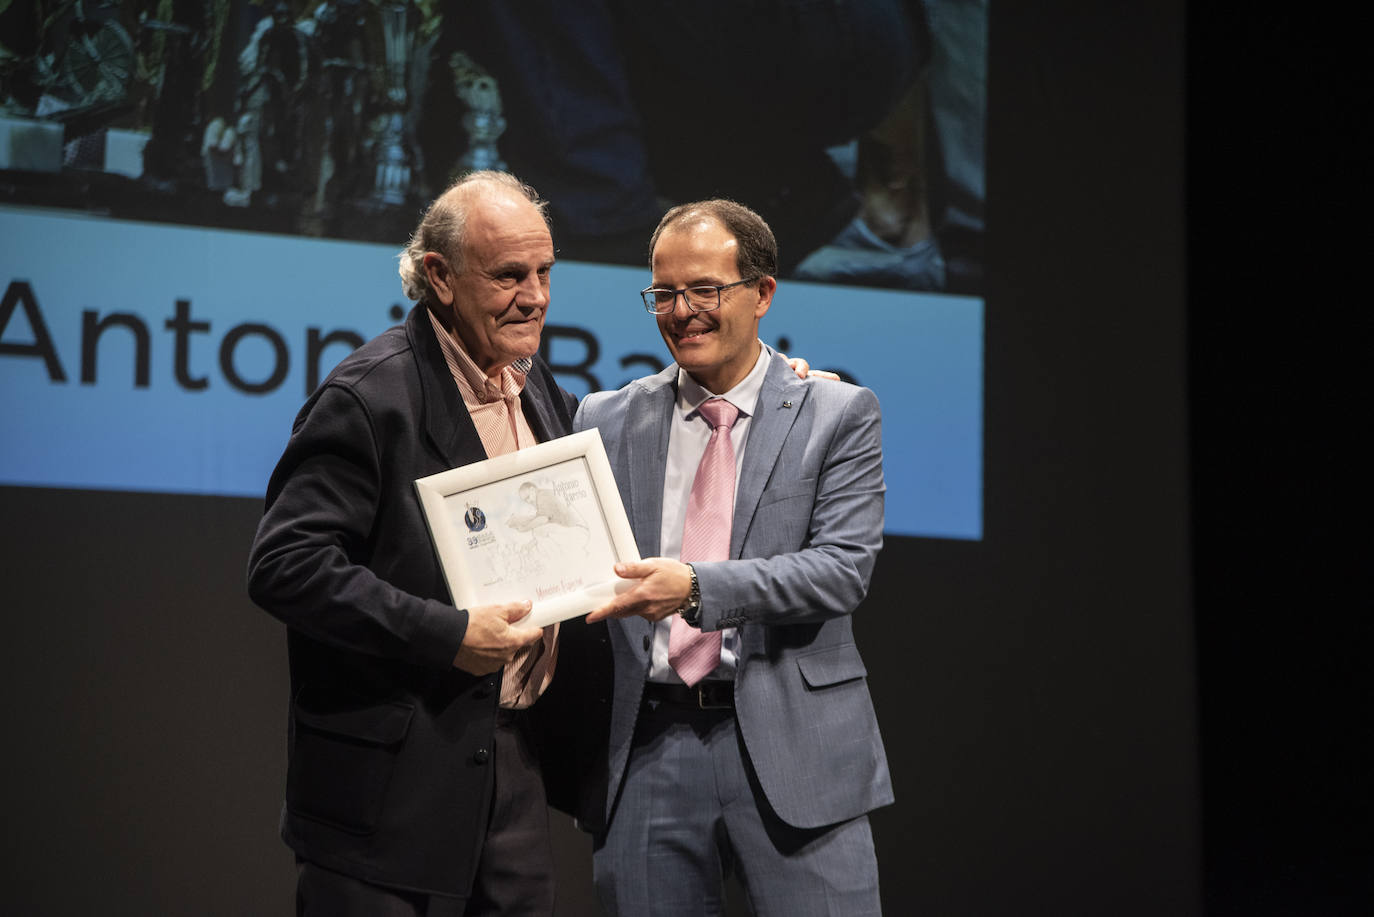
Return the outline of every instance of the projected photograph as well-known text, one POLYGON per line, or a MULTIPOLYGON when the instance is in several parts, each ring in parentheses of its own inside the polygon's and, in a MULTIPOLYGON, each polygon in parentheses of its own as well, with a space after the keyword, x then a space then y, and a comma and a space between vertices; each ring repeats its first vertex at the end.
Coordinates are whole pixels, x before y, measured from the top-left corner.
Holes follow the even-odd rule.
POLYGON ((778 234, 784 275, 814 281, 921 291, 981 293, 987 4, 960 2, 807 3, 503 2, 239 0, 69 0, 59 3, 13 0, 0 4, 0 202, 87 210, 120 218, 392 243, 412 229, 417 212, 461 170, 509 168, 549 198, 561 258, 641 266, 658 215, 675 203, 719 195, 749 203, 778 234))
POLYGON ((505 168, 548 199, 557 258, 539 352, 560 386, 578 398, 661 370, 673 360, 638 295, 650 282, 647 243, 662 214, 674 204, 721 195, 760 211, 778 237, 779 291, 759 332, 768 346, 875 391, 883 407, 887 533, 940 538, 982 538, 983 213, 987 3, 967 0, 866 0, 862 3, 467 0, 463 3, 320 0, 0 0, 0 363, 0 424, 15 445, 0 451, 0 484, 260 497, 301 404, 351 349, 402 321, 410 307, 397 276, 397 257, 428 203, 461 171, 505 168))

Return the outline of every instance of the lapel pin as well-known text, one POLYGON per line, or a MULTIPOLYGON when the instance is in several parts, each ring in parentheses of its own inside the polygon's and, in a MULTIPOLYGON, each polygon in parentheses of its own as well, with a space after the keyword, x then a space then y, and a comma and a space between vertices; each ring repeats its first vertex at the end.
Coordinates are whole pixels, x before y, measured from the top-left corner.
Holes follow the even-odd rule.
POLYGON ((790 400, 784 400, 781 406, 788 409, 792 408, 793 404, 790 400))

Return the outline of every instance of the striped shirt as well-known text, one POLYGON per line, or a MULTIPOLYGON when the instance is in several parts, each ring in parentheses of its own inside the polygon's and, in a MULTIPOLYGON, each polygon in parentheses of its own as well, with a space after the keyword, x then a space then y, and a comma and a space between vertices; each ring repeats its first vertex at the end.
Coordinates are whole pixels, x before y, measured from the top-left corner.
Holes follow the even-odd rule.
MULTIPOLYGON (((429 316, 447 365, 475 426, 488 457, 503 455, 534 444, 537 440, 519 405, 531 360, 525 359, 502 368, 498 381, 486 376, 464 349, 457 336, 449 332, 431 310, 429 316)), ((503 708, 518 709, 530 707, 552 680, 556 663, 558 623, 544 627, 543 640, 522 649, 503 671, 500 704, 503 708)))

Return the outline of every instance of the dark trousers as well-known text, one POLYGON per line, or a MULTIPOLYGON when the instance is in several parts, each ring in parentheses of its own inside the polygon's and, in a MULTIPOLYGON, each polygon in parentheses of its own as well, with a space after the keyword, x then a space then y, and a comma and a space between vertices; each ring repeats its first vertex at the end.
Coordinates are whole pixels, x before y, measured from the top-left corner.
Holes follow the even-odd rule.
POLYGON ((502 915, 545 917, 553 912, 554 898, 552 853, 545 796, 538 762, 518 713, 498 712, 494 741, 495 780, 487 827, 470 897, 464 899, 384 887, 341 874, 305 860, 298 862, 297 917, 482 917, 502 915))

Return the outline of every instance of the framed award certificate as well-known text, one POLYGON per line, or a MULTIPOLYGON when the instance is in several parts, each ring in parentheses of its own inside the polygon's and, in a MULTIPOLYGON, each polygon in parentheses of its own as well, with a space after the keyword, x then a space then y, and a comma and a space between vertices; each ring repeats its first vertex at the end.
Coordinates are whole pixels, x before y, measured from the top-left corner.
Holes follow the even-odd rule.
POLYGON ((598 430, 593 429, 415 480, 415 485, 453 603, 459 608, 529 599, 534 606, 522 623, 542 626, 588 613, 631 585, 614 574, 613 564, 640 558, 598 430))

